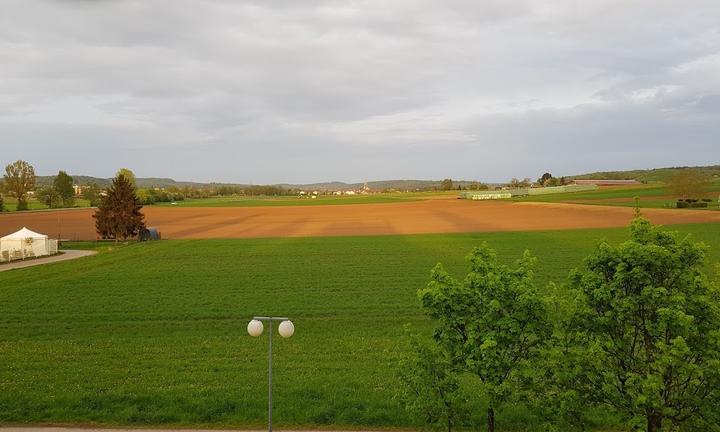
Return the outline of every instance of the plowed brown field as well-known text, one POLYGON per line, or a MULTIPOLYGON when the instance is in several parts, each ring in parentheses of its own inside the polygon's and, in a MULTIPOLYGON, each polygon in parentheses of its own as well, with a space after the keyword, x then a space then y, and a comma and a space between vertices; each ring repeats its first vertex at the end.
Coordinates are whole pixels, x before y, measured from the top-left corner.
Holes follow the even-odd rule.
MULTIPOLYGON (((438 199, 405 203, 348 205, 272 207, 193 208, 146 207, 144 211, 148 226, 157 227, 165 238, 173 239, 192 238, 229 238, 372 235, 497 231, 515 231, 615 227, 627 225, 633 216, 633 208, 566 204, 496 202, 477 202, 453 199, 438 199)), ((75 240, 96 238, 92 209, 0 214, 0 236, 24 227, 55 237, 75 240)), ((656 224, 670 224, 702 222, 720 222, 720 212, 713 211, 655 209, 644 209, 642 213, 656 224)))

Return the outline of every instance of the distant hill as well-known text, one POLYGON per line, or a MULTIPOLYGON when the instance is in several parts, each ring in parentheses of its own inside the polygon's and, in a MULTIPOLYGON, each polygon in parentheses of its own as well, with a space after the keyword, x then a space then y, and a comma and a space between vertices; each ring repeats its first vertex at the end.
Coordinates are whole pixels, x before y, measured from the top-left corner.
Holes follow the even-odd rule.
MULTIPOLYGON (((178 181, 168 178, 137 178, 136 181, 137 186, 141 188, 153 188, 155 187, 164 188, 173 186, 178 187, 190 186, 199 187, 214 185, 227 185, 225 184, 190 182, 178 181)), ((88 176, 76 175, 71 175, 75 184, 86 185, 94 183, 102 187, 106 187, 110 185, 113 179, 108 178, 100 178, 88 176)), ((46 186, 51 185, 55 177, 56 176, 38 176, 36 182, 37 186, 46 186)))
MULTIPOLYGON (((169 178, 136 178, 136 185, 141 188, 152 188, 183 187, 187 186, 194 187, 245 186, 251 186, 246 184, 222 183, 208 183, 179 181, 169 178)), ((368 187, 373 190, 386 190, 390 189, 403 190, 427 189, 440 186, 441 180, 382 180, 367 182, 368 187)), ((288 189, 318 190, 322 191, 329 190, 358 190, 366 183, 348 183, 334 181, 336 182, 328 182, 304 184, 281 184, 273 185, 288 189)), ((101 187, 106 187, 110 185, 112 180, 108 178, 101 178, 71 174, 75 184, 86 185, 94 183, 101 187)), ((37 186, 51 186, 55 176, 38 176, 36 182, 37 186)), ((466 186, 474 182, 467 181, 453 180, 455 186, 466 186)))
MULTIPOLYGON (((404 191, 408 190, 427 189, 441 186, 441 180, 381 180, 379 181, 368 181, 367 184, 371 190, 387 190, 391 189, 404 191)), ((281 184, 276 186, 291 189, 318 190, 356 190, 363 187, 366 183, 325 182, 323 183, 299 184, 281 184)), ((453 180, 454 186, 466 186, 474 182, 459 180, 453 180)))
MULTIPOLYGON (((676 171, 694 168, 716 179, 720 179, 720 165, 697 167, 673 167, 639 170, 595 172, 569 176, 564 176, 568 179, 595 179, 608 180, 633 179, 642 182, 663 182, 669 180, 676 171)), ((372 190, 388 190, 411 191, 421 189, 439 188, 442 180, 429 180, 397 179, 391 180, 368 181, 367 185, 372 190)), ((246 184, 224 183, 210 183, 179 181, 169 178, 136 178, 138 187, 143 188, 193 187, 250 186, 246 184)), ((279 184, 275 185, 286 189, 315 190, 323 191, 330 190, 360 190, 365 183, 350 183, 334 181, 305 184, 279 184)), ((79 175, 73 175, 75 184, 85 185, 95 183, 102 187, 111 185, 111 179, 79 175)), ((37 176, 37 186, 46 186, 52 184, 54 176, 37 176)), ((475 182, 462 180, 453 180, 454 187, 465 187, 475 182)), ((491 187, 497 184, 490 184, 491 187)))
POLYGON ((689 167, 672 167, 651 169, 639 170, 617 171, 596 172, 566 177, 570 179, 594 179, 609 180, 632 179, 645 183, 652 182, 666 182, 677 172, 683 170, 692 169, 701 171, 707 175, 714 178, 720 178, 720 165, 713 165, 711 166, 689 167))

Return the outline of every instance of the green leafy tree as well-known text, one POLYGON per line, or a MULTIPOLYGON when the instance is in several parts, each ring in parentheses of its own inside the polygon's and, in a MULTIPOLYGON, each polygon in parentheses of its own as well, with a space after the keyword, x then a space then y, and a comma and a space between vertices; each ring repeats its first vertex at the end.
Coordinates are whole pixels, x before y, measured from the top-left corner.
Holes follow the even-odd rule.
POLYGON ((588 429, 590 422, 587 408, 593 405, 593 395, 595 391, 592 383, 587 376, 587 370, 583 368, 581 359, 587 355, 584 344, 578 343, 577 334, 571 324, 572 317, 576 309, 574 297, 568 295, 566 287, 551 283, 545 291, 549 309, 556 318, 555 330, 542 349, 538 359, 533 362, 531 372, 522 376, 526 400, 539 416, 544 419, 550 430, 567 430, 571 428, 584 431, 588 429))
POLYGON ((96 231, 103 239, 125 239, 137 236, 141 230, 145 228, 144 217, 141 211, 142 205, 136 194, 135 189, 128 179, 120 173, 113 181, 112 185, 107 191, 107 195, 103 197, 94 215, 96 222, 96 231))
POLYGON ((441 190, 453 190, 453 183, 452 179, 447 178, 447 179, 442 180, 441 185, 441 190))
POLYGON ((17 206, 18 211, 28 209, 27 198, 28 192, 34 189, 36 180, 34 169, 30 164, 21 160, 15 162, 6 166, 5 182, 6 188, 12 195, 16 197, 18 201, 17 206))
POLYGON ((486 184, 481 182, 474 182, 469 185, 468 184, 468 189, 471 190, 488 190, 489 188, 490 187, 486 184))
POLYGON ((467 398, 459 384, 458 375, 446 353, 438 348, 436 344, 421 340, 418 336, 410 336, 412 350, 402 356, 398 363, 398 376, 400 385, 395 396, 409 413, 423 419, 425 424, 438 428, 443 427, 449 432, 456 426, 466 423, 469 419, 469 412, 467 408, 467 398))
POLYGON ((553 178, 552 174, 545 172, 537 181, 537 183, 542 186, 546 186, 546 182, 551 179, 553 178))
POLYGON ((53 188, 59 197, 65 207, 72 207, 74 204, 75 192, 73 186, 73 178, 64 171, 60 170, 58 174, 53 181, 53 188))
POLYGON ((127 168, 122 168, 116 173, 116 177, 122 176, 130 182, 134 189, 137 187, 136 182, 136 177, 134 173, 134 172, 127 168))
POLYGON ((595 402, 607 406, 635 421, 644 422, 648 432, 658 431, 669 422, 676 428, 684 424, 694 430, 707 430, 720 420, 717 408, 720 404, 720 297, 717 285, 703 273, 706 247, 686 238, 680 239, 651 225, 647 220, 639 217, 632 222, 630 240, 616 247, 603 243, 585 260, 584 267, 571 275, 570 287, 576 299, 575 310, 566 327, 566 332, 577 345, 573 355, 568 357, 576 371, 581 380, 569 380, 569 389, 584 393, 595 402))
POLYGON ((2 193, 0 190, 0 212, 3 212, 4 210, 4 198, 2 193))
POLYGON ((146 189, 138 189, 136 194, 138 198, 143 205, 147 205, 155 203, 154 202, 154 197, 150 190, 146 189))
POLYGON ((37 200, 41 202, 50 208, 56 208, 61 207, 63 203, 62 198, 54 187, 43 187, 36 192, 36 196, 37 200))
POLYGON ((536 260, 527 252, 511 266, 500 264, 495 253, 486 243, 472 251, 468 258, 470 270, 462 282, 452 278, 439 263, 432 272, 432 280, 426 288, 418 292, 426 314, 436 321, 434 338, 447 353, 452 364, 479 377, 488 400, 487 417, 487 431, 492 432, 495 428, 495 410, 509 399, 517 388, 520 376, 520 370, 534 358, 552 330, 544 301, 533 284, 533 268, 536 260))
POLYGON ((544 186, 547 187, 555 187, 560 185, 560 181, 559 179, 555 177, 551 177, 544 182, 544 186))
POLYGON ((530 187, 531 182, 529 178, 526 178, 522 180, 520 180, 516 178, 512 178, 508 184, 509 187, 514 189, 521 188, 525 188, 530 187))

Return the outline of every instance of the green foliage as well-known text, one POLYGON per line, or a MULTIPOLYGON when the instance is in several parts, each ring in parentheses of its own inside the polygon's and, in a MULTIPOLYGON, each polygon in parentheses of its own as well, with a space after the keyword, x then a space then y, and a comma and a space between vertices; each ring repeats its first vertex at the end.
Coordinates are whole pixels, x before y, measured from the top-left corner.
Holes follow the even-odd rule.
POLYGON ((549 180, 553 178, 552 174, 545 172, 537 181, 537 183, 542 186, 550 186, 546 184, 549 180))
POLYGON ((411 350, 403 354, 397 364, 398 377, 400 384, 397 391, 396 397, 409 413, 416 418, 422 418, 424 424, 437 428, 444 428, 449 432, 458 425, 468 424, 469 416, 467 397, 460 385, 458 374, 446 352, 440 350, 436 344, 422 340, 418 335, 410 337, 411 350))
POLYGON ((174 202, 177 200, 183 200, 184 198, 182 195, 162 190, 148 189, 137 189, 137 195, 141 203, 145 205, 150 205, 158 203, 167 203, 174 202))
POLYGON ((126 239, 137 236, 141 230, 145 228, 144 216, 141 212, 142 205, 131 182, 120 173, 113 181, 112 185, 107 191, 107 195, 103 197, 94 215, 97 233, 104 239, 126 239))
POLYGON ((0 212, 3 212, 5 210, 4 207, 4 198, 2 193, 0 190, 0 212))
POLYGON ((58 174, 53 181, 53 188, 59 197, 62 202, 62 205, 66 207, 72 207, 74 204, 75 192, 73 186, 73 178, 64 171, 60 170, 58 174))
POLYGON ((490 187, 486 184, 481 182, 471 182, 467 187, 468 190, 488 190, 489 188, 490 187))
POLYGON ((28 192, 34 189, 36 178, 34 168, 29 163, 19 160, 6 166, 5 170, 6 172, 4 176, 6 189, 17 198, 17 211, 28 210, 27 197, 28 192))
POLYGON ((426 313, 437 323, 433 337, 447 352, 454 365, 479 377, 489 402, 488 415, 488 430, 494 429, 494 410, 508 400, 516 391, 519 369, 538 354, 539 349, 552 332, 552 326, 542 297, 533 284, 535 260, 528 251, 510 267, 499 262, 495 252, 484 242, 480 247, 475 247, 467 258, 470 264, 470 271, 463 281, 456 280, 439 264, 433 269, 430 284, 418 293, 426 313))
POLYGON ((101 196, 100 195, 101 189, 96 183, 92 183, 82 188, 82 195, 83 199, 88 200, 89 206, 93 207, 99 205, 101 196))
POLYGON ((56 208, 61 207, 63 203, 62 198, 54 187, 44 187, 36 191, 36 196, 37 200, 41 202, 49 208, 56 208))
POLYGON ((259 196, 280 196, 295 195, 295 193, 289 189, 283 188, 278 186, 266 185, 255 185, 241 186, 223 185, 216 188, 216 194, 220 196, 242 195, 259 196))
POLYGON ((552 187, 561 186, 561 180, 555 177, 551 177, 544 182, 543 185, 547 187, 552 187))
POLYGON ((442 180, 440 187, 441 190, 453 190, 453 183, 452 179, 447 178, 447 179, 442 180))
POLYGON ((663 422, 668 421, 676 427, 690 422, 708 425, 717 420, 717 407, 720 402, 720 294, 717 286, 704 275, 706 246, 679 238, 652 226, 646 219, 638 218, 632 223, 630 240, 616 247, 603 242, 585 261, 584 268, 572 273, 570 287, 576 298, 575 310, 565 327, 566 334, 579 346, 567 359, 580 367, 576 372, 579 379, 569 379, 570 387, 590 401, 609 406, 631 419, 644 418, 649 431, 659 430, 663 422))
POLYGON ((525 177, 522 181, 516 178, 512 178, 508 184, 506 185, 510 188, 517 189, 526 188, 530 187, 531 183, 530 179, 525 177))
POLYGON ((136 182, 136 177, 134 173, 134 172, 127 168, 121 168, 116 174, 115 178, 122 176, 135 188, 137 187, 136 182))

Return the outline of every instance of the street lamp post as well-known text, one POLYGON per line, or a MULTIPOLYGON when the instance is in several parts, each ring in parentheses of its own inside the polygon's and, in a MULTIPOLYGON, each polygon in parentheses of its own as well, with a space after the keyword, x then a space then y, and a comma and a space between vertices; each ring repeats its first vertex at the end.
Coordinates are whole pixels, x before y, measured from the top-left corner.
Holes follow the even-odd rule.
POLYGON ((268 322, 269 329, 268 367, 268 431, 272 432, 272 349, 273 321, 281 321, 278 330, 281 337, 288 338, 294 334, 294 325, 287 317, 271 317, 255 316, 249 323, 247 329, 249 334, 254 337, 258 337, 262 334, 264 327, 263 322, 268 322))

